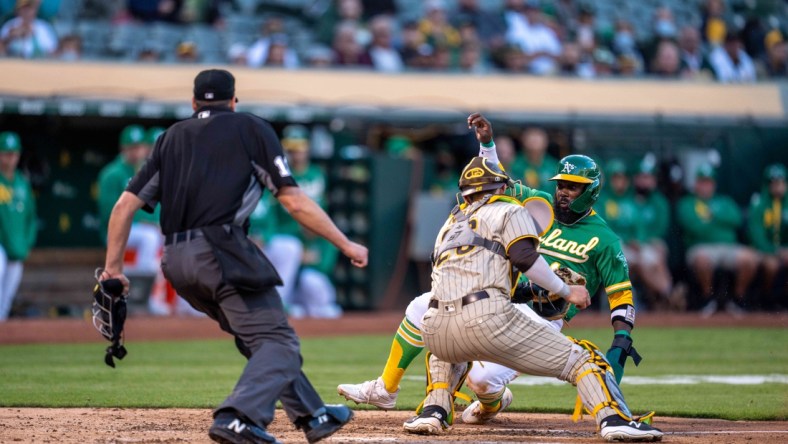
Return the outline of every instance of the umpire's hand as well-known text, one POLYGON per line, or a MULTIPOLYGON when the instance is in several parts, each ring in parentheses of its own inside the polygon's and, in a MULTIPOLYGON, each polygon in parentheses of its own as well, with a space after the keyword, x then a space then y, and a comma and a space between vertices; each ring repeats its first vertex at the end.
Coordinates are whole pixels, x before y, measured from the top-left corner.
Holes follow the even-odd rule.
POLYGON ((368 249, 362 245, 351 241, 349 241, 348 245, 341 250, 343 254, 347 256, 351 261, 352 265, 356 266, 361 268, 366 266, 368 262, 368 249))

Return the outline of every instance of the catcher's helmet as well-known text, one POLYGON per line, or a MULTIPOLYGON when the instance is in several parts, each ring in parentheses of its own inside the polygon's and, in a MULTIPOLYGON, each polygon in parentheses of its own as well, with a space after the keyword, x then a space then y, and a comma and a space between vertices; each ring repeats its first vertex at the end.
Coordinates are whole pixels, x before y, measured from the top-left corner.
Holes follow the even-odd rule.
POLYGON ((467 196, 475 193, 497 189, 510 182, 510 178, 497 166, 483 157, 477 156, 472 159, 465 167, 462 172, 459 181, 459 187, 463 196, 467 196))
POLYGON ((563 180, 572 182, 588 184, 585 189, 570 205, 570 210, 579 213, 583 213, 589 209, 597 200, 599 196, 601 187, 601 176, 599 168, 594 160, 587 156, 575 154, 567 156, 560 160, 557 169, 557 174, 550 179, 552 181, 563 180))

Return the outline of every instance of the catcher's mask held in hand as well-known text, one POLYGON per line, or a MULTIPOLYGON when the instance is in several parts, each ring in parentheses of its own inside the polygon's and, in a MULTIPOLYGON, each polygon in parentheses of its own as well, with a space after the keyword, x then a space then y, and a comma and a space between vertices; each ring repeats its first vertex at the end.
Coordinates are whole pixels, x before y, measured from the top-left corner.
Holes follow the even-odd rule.
POLYGON ((99 278, 104 269, 98 268, 95 272, 94 277, 97 283, 93 291, 92 318, 94 326, 104 338, 113 343, 106 349, 105 362, 110 367, 115 367, 113 356, 119 359, 126 357, 127 351, 124 346, 123 329, 127 313, 126 295, 123 294, 123 283, 118 279, 111 279, 100 281, 99 278))

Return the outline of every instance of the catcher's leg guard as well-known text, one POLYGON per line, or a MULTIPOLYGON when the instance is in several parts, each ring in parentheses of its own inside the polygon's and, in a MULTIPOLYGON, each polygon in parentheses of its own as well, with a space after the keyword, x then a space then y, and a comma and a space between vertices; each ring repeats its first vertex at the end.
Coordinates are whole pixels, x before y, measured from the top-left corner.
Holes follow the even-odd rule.
POLYGON ((426 356, 427 378, 426 399, 415 409, 418 416, 426 406, 439 406, 445 410, 448 414, 447 422, 450 426, 453 422, 454 414, 454 402, 457 397, 471 403, 471 398, 459 391, 463 384, 471 367, 472 363, 457 364, 453 364, 440 360, 431 353, 429 351, 426 356))
POLYGON ((604 356, 593 343, 583 340, 579 341, 573 338, 568 337, 574 343, 567 364, 560 378, 577 386, 579 397, 572 420, 577 421, 581 416, 583 406, 593 416, 598 424, 605 418, 612 415, 617 415, 629 421, 633 417, 626 404, 609 365, 604 356))

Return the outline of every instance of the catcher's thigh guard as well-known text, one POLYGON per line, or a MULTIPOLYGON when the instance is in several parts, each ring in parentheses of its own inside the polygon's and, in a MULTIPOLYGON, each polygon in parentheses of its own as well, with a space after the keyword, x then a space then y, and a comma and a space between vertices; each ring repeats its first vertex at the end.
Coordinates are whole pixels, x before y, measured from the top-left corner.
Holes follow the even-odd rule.
POLYGON ((471 398, 459 391, 463 384, 472 365, 470 362, 461 364, 452 364, 437 358, 432 353, 428 352, 426 357, 427 379, 426 397, 416 409, 416 414, 419 415, 425 406, 432 405, 436 405, 444 408, 449 414, 447 423, 452 425, 454 414, 454 399, 459 398, 470 402, 471 398))
POLYGON ((560 377, 578 387, 579 396, 573 417, 575 421, 580 418, 583 406, 593 416, 598 424, 604 418, 611 415, 618 415, 630 421, 632 415, 615 380, 614 375, 607 360, 594 344, 584 340, 579 340, 569 337, 573 343, 568 362, 560 377))

